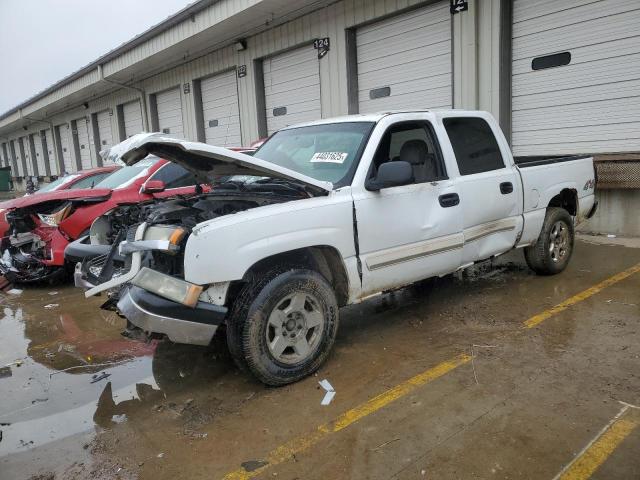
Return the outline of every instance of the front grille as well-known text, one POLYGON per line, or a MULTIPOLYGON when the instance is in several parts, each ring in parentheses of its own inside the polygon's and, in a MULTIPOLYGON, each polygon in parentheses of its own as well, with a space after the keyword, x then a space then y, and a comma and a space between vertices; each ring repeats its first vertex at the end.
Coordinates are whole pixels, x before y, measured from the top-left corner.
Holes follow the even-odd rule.
POLYGON ((87 276, 90 281, 95 284, 98 280, 105 265, 109 254, 103 254, 90 259, 84 261, 83 269, 87 276))

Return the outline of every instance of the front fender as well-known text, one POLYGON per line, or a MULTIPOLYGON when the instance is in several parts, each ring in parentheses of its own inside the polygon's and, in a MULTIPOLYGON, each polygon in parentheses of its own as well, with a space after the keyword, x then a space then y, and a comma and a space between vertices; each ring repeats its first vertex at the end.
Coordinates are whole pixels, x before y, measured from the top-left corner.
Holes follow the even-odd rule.
POLYGON ((333 247, 346 259, 355 255, 352 204, 350 192, 333 192, 328 196, 319 197, 266 206, 219 218, 198 225, 189 237, 185 248, 184 263, 185 280, 201 285, 238 280, 257 262, 274 255, 292 250, 319 245, 333 247))

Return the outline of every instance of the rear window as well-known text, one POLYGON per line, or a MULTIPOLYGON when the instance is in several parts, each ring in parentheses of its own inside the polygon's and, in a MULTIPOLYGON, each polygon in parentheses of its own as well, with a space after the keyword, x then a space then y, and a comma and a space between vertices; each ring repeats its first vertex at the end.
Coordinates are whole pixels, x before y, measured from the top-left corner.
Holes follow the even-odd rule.
POLYGON ((94 188, 100 188, 113 189, 124 188, 131 184, 138 178, 148 175, 149 169, 161 160, 153 155, 140 161, 134 165, 124 167, 112 173, 100 182, 95 185, 94 188))
POLYGON ((91 188, 100 182, 112 173, 110 172, 103 172, 94 175, 90 175, 78 181, 71 186, 70 189, 78 189, 91 188))
POLYGON ((471 117, 463 118, 445 118, 443 122, 453 148, 461 176, 501 169, 505 166, 497 141, 488 123, 484 119, 471 117))
POLYGON ((79 177, 79 174, 72 174, 61 177, 54 181, 40 188, 36 193, 43 193, 56 190, 62 189, 65 185, 79 177))

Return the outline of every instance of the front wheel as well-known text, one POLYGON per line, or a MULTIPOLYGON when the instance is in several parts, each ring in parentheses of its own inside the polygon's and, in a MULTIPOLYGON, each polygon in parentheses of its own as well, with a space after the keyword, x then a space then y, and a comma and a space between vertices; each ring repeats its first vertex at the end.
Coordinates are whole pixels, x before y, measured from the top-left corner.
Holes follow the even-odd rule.
POLYGON ((230 349, 238 364, 249 369, 259 380, 268 385, 277 386, 295 382, 316 371, 327 358, 335 340, 338 326, 338 307, 333 289, 322 275, 314 271, 300 268, 277 269, 261 277, 260 281, 246 287, 252 294, 239 296, 238 301, 246 303, 235 310, 228 321, 228 341, 230 349))
POLYGON ((526 261, 529 267, 540 275, 553 275, 562 272, 567 266, 573 252, 574 240, 574 230, 572 218, 566 210, 558 207, 550 207, 547 211, 541 232, 535 244, 525 248, 524 252, 526 261))

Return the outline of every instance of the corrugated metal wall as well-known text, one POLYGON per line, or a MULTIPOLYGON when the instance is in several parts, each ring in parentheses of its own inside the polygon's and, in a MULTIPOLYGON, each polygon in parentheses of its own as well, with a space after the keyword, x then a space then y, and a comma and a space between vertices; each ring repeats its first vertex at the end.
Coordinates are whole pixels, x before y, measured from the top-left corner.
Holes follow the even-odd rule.
MULTIPOLYGON (((309 45, 316 38, 330 37, 330 52, 319 61, 322 117, 345 115, 349 112, 347 30, 406 11, 438 2, 419 0, 341 0, 248 38, 246 50, 237 52, 232 45, 191 60, 161 73, 155 74, 132 85, 145 91, 147 102, 147 118, 151 119, 149 96, 179 85, 183 119, 183 134, 186 139, 194 140, 198 139, 197 112, 200 108, 193 93, 193 81, 245 65, 247 75, 238 79, 238 90, 242 139, 245 146, 259 138, 259 117, 265 113, 258 111, 255 62, 302 45, 309 45)), ((453 18, 452 27, 454 102, 455 107, 488 109, 498 116, 498 68, 497 59, 500 0, 484 0, 480 9, 475 2, 470 2, 470 11, 453 18)), ((201 31, 207 25, 213 25, 226 15, 258 4, 258 0, 226 0, 213 5, 182 30, 170 29, 154 42, 149 42, 106 64, 103 69, 106 78, 167 47, 169 40, 175 41, 187 33, 201 31)), ((119 105, 140 99, 140 94, 134 90, 121 88, 107 95, 89 100, 89 110, 80 107, 46 118, 55 125, 62 125, 61 134, 67 134, 66 126, 73 120, 86 115, 95 122, 97 112, 111 111, 110 119, 114 142, 118 142, 120 129, 116 112, 119 105)), ((57 91, 54 96, 57 100, 99 79, 90 74, 57 91)), ((73 169, 79 161, 75 157, 71 134, 67 142, 66 164, 73 169)), ((91 124, 88 128, 92 165, 96 165, 97 155, 93 135, 95 130, 91 124)), ((35 124, 26 131, 18 131, 8 137, 12 140, 27 133, 37 132, 42 125, 35 124)), ((33 110, 40 108, 52 99, 45 97, 34 104, 33 110)), ((50 163, 55 164, 57 155, 50 155, 50 163)), ((54 164, 50 170, 57 173, 58 169, 54 164)), ((51 151, 58 153, 51 145, 51 151)))

